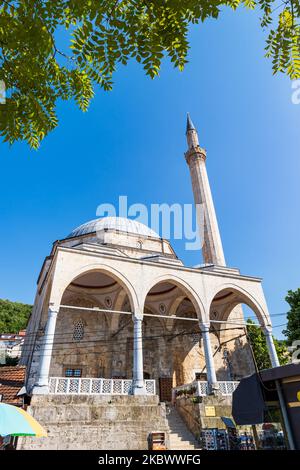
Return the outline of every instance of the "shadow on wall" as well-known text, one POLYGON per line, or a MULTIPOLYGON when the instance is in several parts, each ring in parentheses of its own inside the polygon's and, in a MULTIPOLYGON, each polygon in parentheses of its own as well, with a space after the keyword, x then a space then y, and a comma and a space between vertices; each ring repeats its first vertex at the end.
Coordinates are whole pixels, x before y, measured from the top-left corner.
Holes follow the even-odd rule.
POLYGON ((246 376, 253 374, 255 371, 255 367, 252 356, 251 349, 245 336, 241 335, 228 341, 223 342, 219 348, 221 358, 222 356, 223 365, 217 368, 217 379, 220 381, 232 381, 239 380, 246 376))

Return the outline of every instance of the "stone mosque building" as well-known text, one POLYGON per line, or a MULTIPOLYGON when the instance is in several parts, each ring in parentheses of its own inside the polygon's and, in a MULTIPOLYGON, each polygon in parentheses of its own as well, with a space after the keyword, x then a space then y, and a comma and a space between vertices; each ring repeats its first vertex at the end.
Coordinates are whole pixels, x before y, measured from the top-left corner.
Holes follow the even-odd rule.
MULTIPOLYGON (((37 291, 33 310, 28 327, 22 362, 27 368, 27 391, 32 397, 33 414, 50 425, 52 437, 60 434, 58 422, 51 427, 51 420, 45 411, 54 404, 67 407, 67 403, 75 403, 74 398, 93 401, 106 400, 106 414, 108 400, 130 399, 131 403, 142 403, 144 411, 147 403, 157 407, 159 402, 170 402, 176 388, 190 383, 198 384, 200 395, 229 395, 237 381, 253 372, 253 360, 245 334, 245 325, 241 304, 245 304, 252 309, 265 333, 272 365, 279 365, 273 342, 271 322, 260 278, 240 274, 238 269, 226 266, 224 254, 206 168, 206 151, 200 147, 196 129, 188 115, 186 133, 188 146, 185 159, 190 171, 195 203, 203 205, 205 211, 204 222, 203 265, 196 267, 185 266, 177 257, 169 241, 139 222, 117 217, 109 217, 90 221, 73 230, 69 236, 54 243, 50 254, 46 257, 37 282, 37 291)), ((35 448, 27 439, 22 448, 35 448)), ((110 421, 110 428, 116 424, 116 418, 110 421)), ((56 447, 48 443, 48 448, 59 448, 56 440, 56 447)), ((107 448, 114 447, 106 441, 107 448)))

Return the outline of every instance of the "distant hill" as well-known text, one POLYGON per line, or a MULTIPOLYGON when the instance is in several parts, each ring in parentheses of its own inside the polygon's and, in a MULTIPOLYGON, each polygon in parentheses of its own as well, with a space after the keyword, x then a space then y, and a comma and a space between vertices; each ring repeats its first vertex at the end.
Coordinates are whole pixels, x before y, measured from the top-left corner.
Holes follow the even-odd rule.
POLYGON ((14 302, 7 300, 0 299, 0 333, 18 333, 20 330, 25 329, 32 310, 32 305, 25 304, 17 302, 14 302))

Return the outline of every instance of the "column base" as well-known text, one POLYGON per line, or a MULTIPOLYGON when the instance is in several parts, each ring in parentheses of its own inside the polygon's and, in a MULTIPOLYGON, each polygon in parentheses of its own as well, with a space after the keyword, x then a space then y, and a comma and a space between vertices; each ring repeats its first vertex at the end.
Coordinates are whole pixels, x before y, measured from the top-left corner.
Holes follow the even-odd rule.
POLYGON ((41 385, 35 384, 31 392, 32 395, 44 395, 49 394, 49 386, 47 385, 41 385))
POLYGON ((133 388, 133 395, 145 395, 147 394, 145 384, 140 384, 142 385, 138 384, 140 385, 134 385, 133 388))
POLYGON ((209 384, 208 389, 208 394, 211 395, 218 395, 220 391, 218 382, 214 382, 216 383, 209 384))

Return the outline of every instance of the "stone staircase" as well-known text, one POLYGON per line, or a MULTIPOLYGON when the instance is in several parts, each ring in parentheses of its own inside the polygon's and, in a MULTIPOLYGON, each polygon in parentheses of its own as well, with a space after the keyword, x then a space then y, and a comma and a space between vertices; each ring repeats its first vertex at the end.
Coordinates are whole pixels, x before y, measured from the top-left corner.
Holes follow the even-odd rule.
POLYGON ((173 406, 167 406, 167 420, 169 428, 170 450, 191 450, 200 449, 200 446, 193 435, 189 430, 177 411, 173 406))
POLYGON ((148 436, 153 430, 158 429, 166 435, 169 431, 166 420, 166 409, 164 403, 159 403, 159 396, 109 395, 71 395, 48 394, 50 395, 33 395, 27 411, 47 430, 47 437, 38 439, 30 436, 18 438, 17 448, 25 450, 145 450, 148 446, 148 436))

